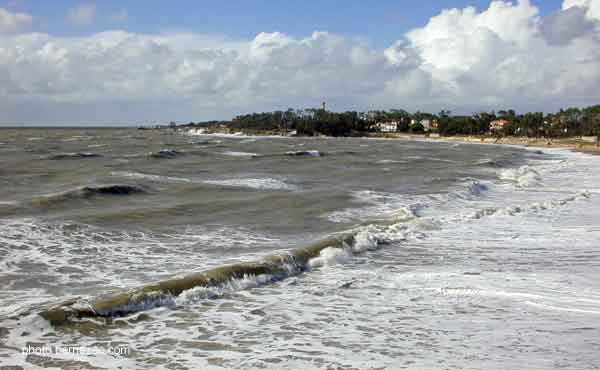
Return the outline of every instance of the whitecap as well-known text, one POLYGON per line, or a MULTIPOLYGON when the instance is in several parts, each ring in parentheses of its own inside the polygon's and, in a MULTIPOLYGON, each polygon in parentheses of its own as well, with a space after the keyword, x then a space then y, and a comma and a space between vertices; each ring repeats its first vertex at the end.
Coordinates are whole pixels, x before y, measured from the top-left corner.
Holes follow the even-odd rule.
POLYGON ((312 268, 318 267, 329 266, 346 263, 350 260, 352 256, 347 250, 342 248, 329 247, 321 250, 319 257, 314 258, 309 261, 309 266, 312 268))
POLYGON ((239 178, 237 179, 209 180, 202 181, 206 184, 230 187, 234 187, 249 188, 261 190, 283 190, 290 191, 297 190, 297 185, 289 184, 281 180, 272 178, 239 178))
POLYGON ((135 172, 120 171, 116 171, 111 173, 111 175, 114 176, 130 178, 139 179, 144 179, 157 182, 180 182, 189 183, 193 181, 190 179, 178 177, 166 176, 150 174, 147 174, 135 172))
POLYGON ((408 161, 400 160, 399 160, 386 159, 375 162, 378 164, 403 164, 408 163, 408 161))
POLYGON ((224 152, 220 153, 227 156, 238 157, 257 157, 260 155, 256 153, 245 152, 235 151, 226 151, 224 152))
POLYGON ((519 187, 526 187, 535 185, 541 180, 541 176, 539 172, 529 166, 525 165, 516 169, 506 169, 501 171, 499 175, 500 179, 507 180, 515 183, 519 187))

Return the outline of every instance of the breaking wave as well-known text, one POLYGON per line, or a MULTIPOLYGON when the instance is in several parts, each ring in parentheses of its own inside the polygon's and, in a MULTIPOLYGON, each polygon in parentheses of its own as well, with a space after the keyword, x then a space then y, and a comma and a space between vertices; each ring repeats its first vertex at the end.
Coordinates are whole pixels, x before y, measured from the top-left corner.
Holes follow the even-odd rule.
POLYGON ((254 262, 244 262, 218 267, 186 276, 169 279, 135 288, 124 292, 92 299, 75 298, 57 305, 44 307, 39 314, 54 325, 65 325, 77 322, 86 318, 102 318, 123 316, 136 312, 164 306, 170 307, 195 301, 199 299, 214 298, 230 292, 254 287, 280 280, 312 269, 347 263, 354 255, 376 250, 386 245, 403 241, 412 238, 424 238, 435 229, 434 225, 439 222, 464 222, 468 220, 476 220, 488 216, 508 214, 513 215, 529 211, 539 211, 559 207, 577 200, 590 198, 588 193, 581 193, 567 198, 517 207, 505 208, 489 208, 480 210, 465 217, 457 217, 452 220, 440 220, 415 217, 409 220, 361 226, 310 245, 294 250, 271 255, 254 262))
POLYGON ((136 172, 116 171, 111 173, 112 176, 148 180, 158 182, 174 182, 189 183, 193 180, 186 178, 157 175, 140 173, 136 172))
POLYGON ((367 190, 353 192, 351 195, 358 202, 368 204, 365 206, 345 209, 328 213, 325 217, 332 222, 339 223, 360 222, 366 219, 385 219, 389 218, 398 219, 405 219, 415 217, 417 212, 423 205, 417 200, 402 194, 390 193, 367 190))
POLYGON ((123 196, 144 193, 147 191, 139 186, 123 184, 111 184, 109 185, 104 185, 86 186, 77 188, 63 192, 42 196, 35 198, 31 201, 32 205, 43 207, 76 199, 83 199, 98 196, 123 196))
POLYGON ((510 181, 514 183, 519 187, 527 187, 535 185, 541 181, 541 176, 539 172, 527 165, 514 169, 506 169, 501 171, 499 175, 500 179, 510 181))
POLYGON ((536 212, 554 209, 575 201, 589 199, 591 195, 589 192, 582 192, 575 195, 560 199, 546 201, 544 202, 536 202, 526 205, 520 205, 504 207, 490 207, 478 210, 466 216, 463 216, 462 219, 479 219, 488 216, 514 216, 521 213, 536 212))
POLYGON ((481 166, 495 168, 499 169, 502 168, 507 168, 513 166, 514 164, 511 160, 507 159, 496 159, 487 158, 476 161, 478 162, 476 163, 481 166))
MULTIPOLYGON (((466 223, 493 216, 515 216, 529 212, 540 212, 561 207, 575 201, 589 199, 590 193, 582 192, 558 199, 503 207, 470 208, 469 212, 446 215, 423 216, 419 210, 431 206, 433 202, 455 202, 461 205, 470 204, 464 201, 474 201, 494 190, 495 186, 479 179, 465 179, 460 187, 438 199, 430 196, 412 197, 406 195, 363 190, 352 194, 359 202, 366 203, 366 207, 343 210, 326 215, 330 220, 340 222, 365 220, 365 216, 384 216, 378 221, 372 221, 315 243, 293 250, 270 255, 253 262, 242 262, 218 267, 185 276, 168 279, 134 288, 128 291, 96 298, 75 298, 59 304, 42 308, 40 315, 54 325, 64 325, 88 318, 102 318, 122 316, 156 307, 181 305, 201 299, 218 297, 229 292, 263 285, 316 268, 320 268, 350 262, 354 255, 377 250, 385 246, 416 238, 428 238, 440 227, 453 227, 453 223, 466 223)), ((242 179, 207 180, 203 182, 211 185, 274 190, 292 190, 296 187, 280 180, 269 178, 247 178, 242 179)), ((502 170, 499 175, 501 179, 510 181, 522 187, 541 180, 539 172, 527 165, 517 169, 502 170)), ((112 185, 99 188, 83 188, 75 190, 76 194, 102 195, 107 194, 115 195, 135 193, 118 187, 128 185, 112 185)), ((478 207, 489 204, 485 202, 476 203, 478 207)))
POLYGON ((316 150, 309 150, 305 151, 289 151, 285 153, 286 155, 291 156, 303 156, 318 157, 322 156, 322 153, 316 150))
POLYGON ((78 159, 96 158, 101 157, 102 157, 100 154, 88 152, 79 152, 75 153, 63 153, 51 155, 47 157, 45 159, 54 160, 78 159))
POLYGON ((222 153, 222 154, 226 156, 239 157, 258 157, 259 155, 260 154, 254 153, 245 152, 233 151, 226 151, 222 153))
POLYGON ((297 186, 290 184, 278 179, 270 178, 242 178, 238 179, 209 180, 204 180, 203 183, 211 185, 223 186, 227 187, 248 188, 260 190, 284 190, 289 191, 298 190, 297 186))
POLYGON ((176 157, 185 154, 182 152, 171 149, 162 149, 157 152, 153 153, 150 154, 150 157, 155 158, 174 158, 176 157))

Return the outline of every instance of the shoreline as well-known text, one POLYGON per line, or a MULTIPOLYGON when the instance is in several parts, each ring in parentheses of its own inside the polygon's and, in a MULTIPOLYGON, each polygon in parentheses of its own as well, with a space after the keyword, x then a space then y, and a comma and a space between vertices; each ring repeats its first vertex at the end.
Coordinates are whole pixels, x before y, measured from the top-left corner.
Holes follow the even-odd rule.
POLYGON ((409 134, 387 134, 385 138, 393 138, 409 140, 421 140, 435 142, 442 142, 465 143, 487 145, 512 145, 530 148, 551 149, 566 149, 589 154, 600 155, 600 147, 594 142, 587 141, 580 138, 556 138, 552 139, 548 138, 537 138, 515 137, 513 136, 496 138, 488 136, 449 136, 445 137, 437 136, 429 136, 409 134))
MULTIPOLYGON (((551 149, 566 149, 578 152, 595 155, 600 155, 600 147, 594 142, 575 137, 571 138, 535 138, 508 136, 504 137, 478 136, 439 136, 404 133, 373 133, 366 135, 349 137, 379 139, 388 139, 420 141, 443 142, 466 143, 488 145, 512 145, 532 148, 551 149)), ((189 129, 183 129, 184 135, 197 136, 214 136, 249 137, 279 137, 283 138, 300 137, 304 136, 281 136, 274 132, 245 132, 241 131, 233 133, 229 132, 211 131, 204 133, 191 133, 189 129)), ((330 137, 328 136, 315 136, 318 137, 330 137)))

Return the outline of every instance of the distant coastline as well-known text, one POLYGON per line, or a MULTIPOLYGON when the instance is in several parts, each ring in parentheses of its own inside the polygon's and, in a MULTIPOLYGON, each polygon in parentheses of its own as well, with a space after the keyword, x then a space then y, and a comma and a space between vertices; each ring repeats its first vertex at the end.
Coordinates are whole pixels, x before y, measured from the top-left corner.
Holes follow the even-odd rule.
POLYGON ((488 144, 492 143, 544 147, 558 147, 597 152, 600 145, 600 105, 562 109, 554 113, 533 112, 519 113, 512 109, 486 112, 477 112, 470 115, 455 115, 445 109, 438 113, 418 112, 411 113, 403 109, 335 112, 327 110, 325 101, 320 108, 296 109, 289 108, 285 111, 276 111, 245 114, 226 121, 209 121, 179 125, 175 122, 171 122, 166 125, 154 125, 154 129, 184 131, 189 134, 203 134, 273 136, 336 137, 365 137, 446 140, 488 144))
MULTIPOLYGON (((353 135, 351 137, 382 139, 415 140, 438 142, 447 142, 498 145, 515 145, 525 147, 567 149, 593 154, 600 154, 600 148, 597 137, 592 136, 588 136, 557 138, 550 138, 540 137, 536 138, 513 136, 472 135, 441 136, 436 133, 428 133, 414 134, 408 133, 372 132, 353 135)), ((308 136, 290 132, 286 135, 281 135, 280 131, 270 130, 241 130, 237 131, 222 127, 220 128, 198 128, 187 126, 176 128, 176 131, 182 134, 193 136, 213 135, 217 136, 248 137, 258 136, 259 137, 331 137, 333 136, 322 135, 308 136)))

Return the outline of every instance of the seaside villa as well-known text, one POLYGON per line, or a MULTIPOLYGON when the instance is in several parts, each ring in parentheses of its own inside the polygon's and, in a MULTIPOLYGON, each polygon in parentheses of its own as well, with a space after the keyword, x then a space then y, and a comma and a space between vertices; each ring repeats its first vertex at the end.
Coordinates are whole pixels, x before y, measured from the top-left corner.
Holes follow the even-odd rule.
POLYGON ((396 132, 398 129, 399 122, 393 121, 389 122, 379 122, 375 125, 380 132, 396 132))
POLYGON ((493 133, 498 132, 502 132, 506 126, 510 123, 508 120, 504 119, 499 119, 490 122, 490 131, 493 133))

